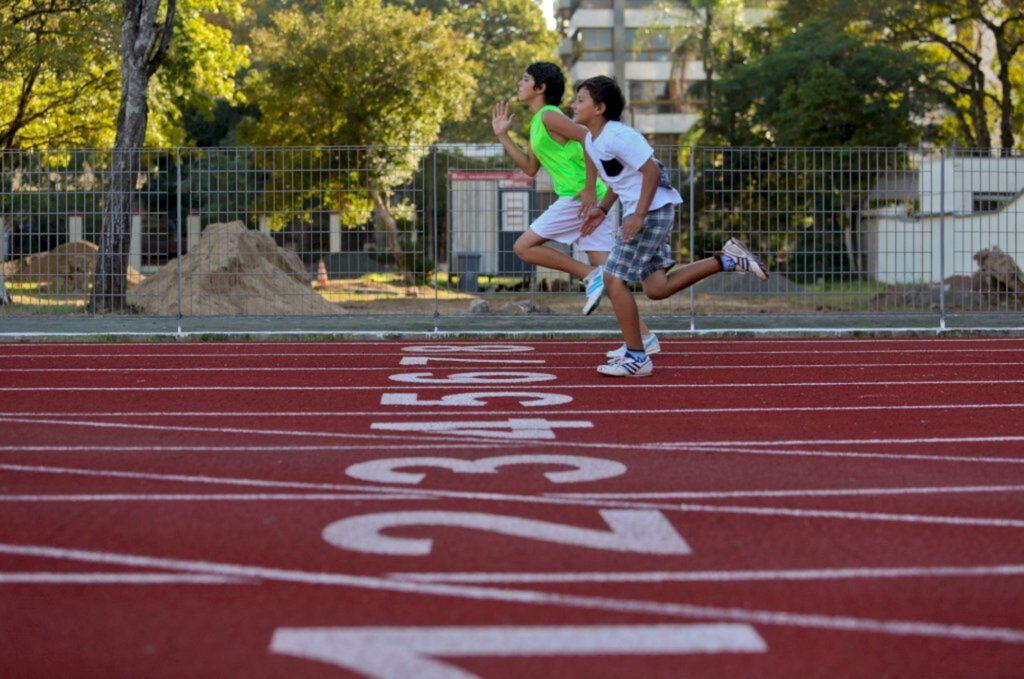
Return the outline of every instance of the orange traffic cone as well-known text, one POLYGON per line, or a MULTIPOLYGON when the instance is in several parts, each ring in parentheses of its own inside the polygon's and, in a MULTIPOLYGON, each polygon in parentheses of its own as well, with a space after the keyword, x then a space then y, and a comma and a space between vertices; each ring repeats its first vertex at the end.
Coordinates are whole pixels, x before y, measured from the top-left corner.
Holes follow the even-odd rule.
POLYGON ((322 287, 328 285, 328 279, 327 272, 324 260, 321 258, 318 264, 317 277, 316 281, 317 285, 322 287))

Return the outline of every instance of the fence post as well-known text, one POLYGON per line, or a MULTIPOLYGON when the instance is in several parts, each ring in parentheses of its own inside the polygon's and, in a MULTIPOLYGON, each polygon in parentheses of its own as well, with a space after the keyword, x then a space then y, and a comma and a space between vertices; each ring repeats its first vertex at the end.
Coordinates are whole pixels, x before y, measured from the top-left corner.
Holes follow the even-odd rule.
POLYGON ((176 243, 177 255, 176 259, 177 263, 177 300, 179 327, 180 334, 180 321, 183 315, 182 310, 182 239, 183 193, 181 159, 180 148, 175 148, 176 172, 176 243))
POLYGON ((434 302, 435 306, 433 315, 436 320, 440 316, 439 307, 439 229, 437 161, 437 147, 433 146, 431 151, 432 161, 432 174, 431 178, 433 199, 433 220, 432 257, 434 264, 434 302))
POLYGON ((939 327, 940 331, 946 331, 945 286, 946 275, 945 270, 945 189, 945 148, 940 149, 940 223, 939 240, 940 256, 939 260, 940 276, 940 286, 939 290, 940 298, 939 302, 940 310, 940 322, 939 327))
MULTIPOLYGON (((690 182, 689 199, 690 260, 691 265, 695 260, 695 185, 696 181, 695 174, 695 164, 694 157, 696 149, 690 146, 689 169, 689 178, 690 182)), ((689 289, 690 303, 690 332, 692 333, 696 331, 695 320, 695 295, 694 286, 691 285, 689 289)))

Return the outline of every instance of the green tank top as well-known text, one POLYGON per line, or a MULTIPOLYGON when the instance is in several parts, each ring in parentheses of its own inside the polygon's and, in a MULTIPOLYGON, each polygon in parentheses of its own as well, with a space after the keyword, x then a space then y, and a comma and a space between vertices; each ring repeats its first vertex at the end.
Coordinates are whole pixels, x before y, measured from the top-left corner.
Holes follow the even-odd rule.
MULTIPOLYGON (((560 144, 551 137, 543 123, 542 116, 545 111, 552 110, 561 113, 557 106, 547 105, 538 110, 530 121, 530 145, 534 154, 552 177, 555 193, 560 197, 575 197, 586 185, 586 171, 583 146, 577 141, 568 139, 564 145, 560 144)), ((607 187, 598 178, 596 186, 598 198, 603 198, 607 187)))

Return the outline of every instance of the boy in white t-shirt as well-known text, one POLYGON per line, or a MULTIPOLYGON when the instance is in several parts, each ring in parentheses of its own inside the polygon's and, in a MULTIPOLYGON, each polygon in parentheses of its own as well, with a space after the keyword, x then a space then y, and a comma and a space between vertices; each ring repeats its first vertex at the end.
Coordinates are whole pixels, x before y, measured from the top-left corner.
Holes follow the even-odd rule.
POLYGON ((627 283, 640 281, 645 294, 652 299, 664 299, 711 275, 723 271, 749 272, 763 280, 768 280, 768 271, 751 252, 735 239, 728 239, 721 252, 667 273, 674 265, 669 240, 674 224, 675 205, 682 203, 681 195, 670 184, 662 166, 654 158, 652 148, 640 133, 619 121, 626 101, 614 79, 599 75, 579 83, 572 107, 575 121, 587 128, 585 147, 587 163, 592 163, 608 188, 604 197, 590 210, 584 227, 603 221, 617 200, 622 202, 624 219, 604 268, 605 291, 612 303, 625 341, 626 352, 597 369, 602 374, 619 377, 640 377, 650 375, 654 364, 644 350, 639 327, 638 308, 627 283))

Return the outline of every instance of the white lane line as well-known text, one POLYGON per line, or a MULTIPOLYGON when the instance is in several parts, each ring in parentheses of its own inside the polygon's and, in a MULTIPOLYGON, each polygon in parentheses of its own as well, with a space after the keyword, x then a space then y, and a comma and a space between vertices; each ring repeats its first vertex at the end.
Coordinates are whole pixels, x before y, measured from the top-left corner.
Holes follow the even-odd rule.
POLYGON ((1013 644, 1024 644, 1024 629, 949 624, 910 620, 889 620, 689 604, 550 593, 550 592, 415 582, 389 578, 305 571, 205 561, 199 561, 36 545, 0 544, 0 553, 16 555, 173 570, 324 586, 338 586, 414 594, 452 597, 481 601, 494 601, 689 618, 728 620, 747 623, 853 632, 862 632, 901 636, 917 636, 976 641, 994 641, 1013 644))
MULTIPOLYGON (((648 444, 634 444, 584 443, 557 441, 524 440, 516 444, 522 447, 556 447, 560 449, 578 449, 592 452, 596 450, 612 452, 705 453, 782 457, 797 457, 856 460, 860 459, 978 464, 1024 464, 1024 457, 940 455, 811 450, 777 450, 754 448, 710 446, 668 443, 648 444)), ((232 445, 218 446, 177 445, 173 446, 58 445, 0 445, 0 452, 105 452, 112 451, 152 453, 179 452, 295 452, 357 450, 363 451, 376 450, 394 451, 394 444, 364 444, 346 445, 338 443, 329 445, 281 446, 232 445)), ((412 444, 408 441, 430 441, 441 442, 449 449, 506 449, 508 445, 490 440, 465 436, 458 439, 422 435, 414 437, 385 436, 375 437, 384 440, 402 440, 403 450, 418 450, 437 451, 437 443, 412 444)), ((899 440, 888 442, 899 446, 899 440)), ((828 445, 830 441, 823 441, 822 445, 828 445)))
MULTIPOLYGON (((252 372, 285 373, 297 372, 306 373, 338 372, 342 373, 395 371, 395 366, 367 367, 307 366, 293 367, 241 366, 226 367, 183 367, 157 368, 145 366, 135 367, 113 367, 5 368, 4 373, 166 373, 248 373, 252 372)), ((885 363, 786 364, 782 363, 767 365, 726 365, 719 363, 708 365, 670 364, 660 360, 657 365, 659 370, 687 371, 760 370, 785 370, 804 369, 815 370, 865 368, 892 368, 925 367, 932 370, 945 368, 955 370, 980 367, 1024 367, 1024 361, 958 363, 957 365, 938 365, 934 362, 910 363, 905 362, 885 363)), ((488 367, 496 361, 465 359, 465 364, 456 366, 437 364, 429 364, 433 370, 463 370, 475 367, 488 367)), ((515 360, 516 365, 543 364, 545 369, 556 370, 581 370, 581 365, 549 365, 544 360, 530 361, 515 360)), ((502 361, 507 365, 511 361, 502 361)))
POLYGON ((388 575, 397 579, 421 582, 437 582, 483 584, 587 583, 748 582, 772 582, 863 579, 1018 576, 1024 575, 1024 564, 1003 564, 988 566, 877 567, 771 570, 616 572, 490 572, 396 572, 388 575))
MULTIPOLYGON (((860 387, 883 386, 956 386, 979 385, 987 386, 1024 384, 1024 379, 979 379, 975 380, 880 380, 805 382, 723 383, 719 382, 708 384, 681 383, 671 384, 654 383, 640 384, 608 383, 557 385, 558 390, 575 389, 588 390, 601 389, 650 388, 661 390, 670 389, 723 389, 760 388, 764 389, 860 387)), ((0 386, 0 392, 73 392, 77 393, 132 392, 258 391, 262 393, 275 391, 328 392, 367 391, 390 391, 398 388, 424 390, 429 388, 440 389, 466 389, 467 383, 456 384, 416 383, 414 388, 407 385, 399 387, 394 383, 370 386, 316 385, 267 385, 235 386, 215 385, 147 387, 143 386, 101 387, 82 386, 54 387, 30 386, 0 386)), ((516 390, 533 389, 551 390, 556 388, 547 383, 515 383, 516 390)), ((477 387, 487 384, 478 382, 471 385, 477 387)), ((500 382, 501 386, 508 387, 508 382, 500 382)))
MULTIPOLYGON (((201 352, 163 353, 66 353, 21 353, 4 351, 5 359, 35 359, 58 360, 82 358, 104 358, 121 360, 127 358, 161 359, 166 358, 184 359, 259 358, 281 358, 294 357, 318 360, 348 357, 372 357, 393 358, 414 355, 438 355, 394 352, 362 352, 352 351, 330 352, 231 352, 223 353, 201 352)), ((663 354, 713 357, 728 356, 758 356, 819 355, 823 356, 868 354, 872 355, 937 354, 981 354, 1024 353, 1024 346, 991 348, 979 347, 907 349, 902 348, 838 349, 778 349, 733 351, 722 348, 723 343, 717 343, 717 349, 708 352, 692 351, 690 345, 676 346, 673 342, 663 343, 663 354)), ((546 351, 541 345, 532 356, 580 356, 580 351, 546 351)), ((609 339, 608 344, 613 345, 621 340, 609 339)), ((594 347, 593 341, 587 346, 594 347)), ((595 350, 594 355, 601 353, 595 350)))
MULTIPOLYGON (((523 409, 507 410, 454 408, 443 410, 408 410, 405 406, 400 410, 355 411, 351 410, 319 411, 170 411, 141 412, 137 411, 107 411, 85 412, 48 411, 16 412, 8 409, 4 411, 5 416, 28 417, 57 417, 76 418, 99 417, 107 418, 120 417, 132 418, 187 417, 237 418, 258 417, 264 419, 302 417, 354 417, 401 416, 476 415, 480 416, 521 415, 523 409)), ((763 413, 767 412, 784 413, 811 413, 940 410, 980 410, 1017 409, 1024 408, 1024 402, 1005 402, 1001 403, 893 405, 744 407, 649 408, 642 411, 644 415, 665 414, 677 415, 696 414, 763 413)), ((544 409, 544 415, 609 415, 636 414, 640 412, 636 408, 622 409, 598 409, 581 407, 576 409, 544 409)))
MULTIPOLYGON (((590 500, 709 499, 803 497, 890 496, 926 494, 997 493, 1024 491, 1024 485, 990 485, 986 486, 947 486, 872 488, 850 488, 693 492, 673 491, 646 493, 547 493, 541 497, 569 500, 574 499, 590 500)), ((432 493, 429 489, 406 488, 401 491, 393 486, 368 487, 354 484, 340 484, 193 475, 134 472, 47 466, 41 465, 0 464, 0 470, 16 472, 171 482, 268 488, 290 488, 308 490, 329 490, 339 492, 360 493, 372 489, 376 492, 386 492, 411 497, 432 493)))
POLYGON ((61 502, 66 503, 91 502, 264 502, 284 501, 289 502, 307 501, 312 502, 337 501, 407 500, 411 499, 428 500, 435 498, 402 494, 389 494, 377 492, 369 492, 362 494, 323 493, 230 494, 218 493, 201 494, 131 494, 121 493, 99 494, 45 494, 23 495, 0 495, 0 502, 21 503, 61 502))
MULTIPOLYGON (((437 498, 553 505, 609 507, 631 509, 658 509, 671 512, 716 513, 791 518, 817 518, 835 520, 870 521, 902 523, 1007 528, 1024 528, 1024 520, 1012 518, 939 516, 834 510, 798 509, 783 507, 683 504, 664 502, 624 501, 604 498, 593 499, 573 496, 567 497, 553 494, 540 496, 487 492, 453 491, 426 489, 407 489, 390 486, 360 488, 365 492, 383 495, 392 494, 391 499, 401 500, 437 498)), ((49 473, 65 473, 63 468, 43 468, 49 473)), ((213 477, 198 477, 202 483, 216 483, 213 477)), ((284 487, 297 487, 298 481, 279 484, 284 487)), ((175 475, 167 480, 182 481, 188 478, 175 475)), ((158 479, 160 475, 146 475, 147 479, 158 479)), ((232 478, 236 483, 245 481, 232 478)), ((100 475, 94 469, 92 475, 100 475)), ((274 483, 263 481, 261 485, 274 483)))
POLYGON ((839 439, 787 439, 773 440, 695 441, 683 443, 672 443, 652 444, 661 447, 688 446, 692 445, 704 447, 750 447, 762 446, 766 447, 812 445, 849 445, 930 444, 993 443, 1020 442, 1024 440, 1024 435, 1001 435, 995 436, 930 437, 839 439))
POLYGON ((694 492, 690 491, 642 492, 620 493, 551 493, 552 497, 591 499, 617 499, 634 500, 657 499, 667 500, 676 499, 721 499, 744 498, 825 497, 868 496, 893 496, 927 494, 999 493, 1012 492, 1024 492, 1024 485, 992 485, 990 486, 944 486, 879 488, 764 490, 722 491, 694 492))
POLYGON ((218 575, 149 573, 81 573, 59 572, 0 572, 0 585, 9 584, 35 584, 52 585, 56 584, 93 585, 109 584, 118 585, 147 585, 182 584, 213 585, 254 583, 254 579, 218 575))

